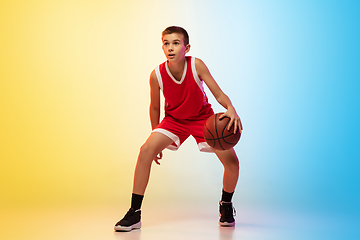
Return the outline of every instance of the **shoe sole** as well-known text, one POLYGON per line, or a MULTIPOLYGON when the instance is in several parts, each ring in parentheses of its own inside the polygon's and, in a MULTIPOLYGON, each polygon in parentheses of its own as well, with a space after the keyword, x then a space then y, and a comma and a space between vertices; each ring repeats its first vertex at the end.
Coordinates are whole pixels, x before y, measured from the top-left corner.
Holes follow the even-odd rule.
POLYGON ((121 231, 126 232, 130 231, 134 229, 140 229, 141 227, 141 222, 139 222, 130 226, 124 226, 116 225, 114 228, 115 231, 121 231))
POLYGON ((231 227, 235 226, 235 221, 230 223, 226 222, 220 222, 219 220, 219 225, 225 227, 231 227))

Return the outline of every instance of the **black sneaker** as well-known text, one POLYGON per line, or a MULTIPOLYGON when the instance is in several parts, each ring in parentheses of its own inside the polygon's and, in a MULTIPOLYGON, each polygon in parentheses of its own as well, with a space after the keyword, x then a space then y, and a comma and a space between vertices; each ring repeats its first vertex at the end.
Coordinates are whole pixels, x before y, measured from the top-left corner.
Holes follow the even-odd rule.
POLYGON ((133 229, 137 229, 141 228, 141 209, 135 210, 132 208, 130 208, 126 214, 123 219, 116 223, 114 229, 116 231, 130 231, 133 229))
POLYGON ((232 202, 226 202, 220 201, 219 212, 220 217, 219 224, 221 226, 228 226, 232 227, 235 226, 234 211, 236 212, 232 205, 232 202))

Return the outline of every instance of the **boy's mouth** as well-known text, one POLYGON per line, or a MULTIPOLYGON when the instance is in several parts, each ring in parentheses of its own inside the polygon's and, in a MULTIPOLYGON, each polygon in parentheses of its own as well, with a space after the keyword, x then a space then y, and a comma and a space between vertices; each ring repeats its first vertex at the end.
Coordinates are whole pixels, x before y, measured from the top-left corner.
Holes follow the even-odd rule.
POLYGON ((167 55, 170 57, 174 57, 175 55, 176 54, 171 54, 173 53, 167 55))

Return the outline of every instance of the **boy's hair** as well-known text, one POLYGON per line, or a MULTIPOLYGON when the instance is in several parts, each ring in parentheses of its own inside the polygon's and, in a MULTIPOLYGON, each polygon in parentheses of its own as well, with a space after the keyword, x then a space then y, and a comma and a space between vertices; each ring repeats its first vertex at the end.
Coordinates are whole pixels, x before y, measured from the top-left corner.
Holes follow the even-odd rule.
POLYGON ((171 27, 167 27, 162 33, 162 38, 165 34, 166 35, 174 33, 177 33, 183 35, 183 39, 184 43, 185 46, 189 44, 189 36, 187 32, 184 28, 177 26, 169 26, 171 27))

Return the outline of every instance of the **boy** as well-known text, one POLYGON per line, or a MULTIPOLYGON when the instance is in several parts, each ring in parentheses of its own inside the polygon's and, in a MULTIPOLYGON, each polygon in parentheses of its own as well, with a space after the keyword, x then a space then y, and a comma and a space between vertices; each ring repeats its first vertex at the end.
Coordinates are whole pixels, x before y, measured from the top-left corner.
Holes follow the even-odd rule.
POLYGON ((221 151, 213 149, 205 142, 202 132, 206 120, 214 113, 205 94, 202 83, 206 84, 218 102, 227 110, 221 117, 228 116, 231 120, 228 128, 234 123, 234 133, 238 129, 242 132, 242 124, 230 100, 221 90, 211 75, 205 64, 199 59, 192 57, 184 56, 190 51, 189 38, 186 30, 180 27, 172 26, 165 29, 162 34, 162 48, 166 57, 167 61, 158 66, 150 75, 151 100, 150 107, 150 118, 153 131, 140 149, 135 170, 131 207, 123 219, 116 223, 114 230, 119 231, 129 231, 141 227, 141 204, 149 178, 152 161, 159 165, 163 149, 168 148, 175 151, 191 134, 196 140, 200 151, 215 153, 224 166, 223 187, 222 197, 219 208, 220 214, 219 225, 224 226, 234 226, 233 209, 231 199, 236 186, 239 174, 239 163, 235 151, 232 149, 221 151), (159 124, 160 112, 160 89, 165 97, 165 117, 159 124))

